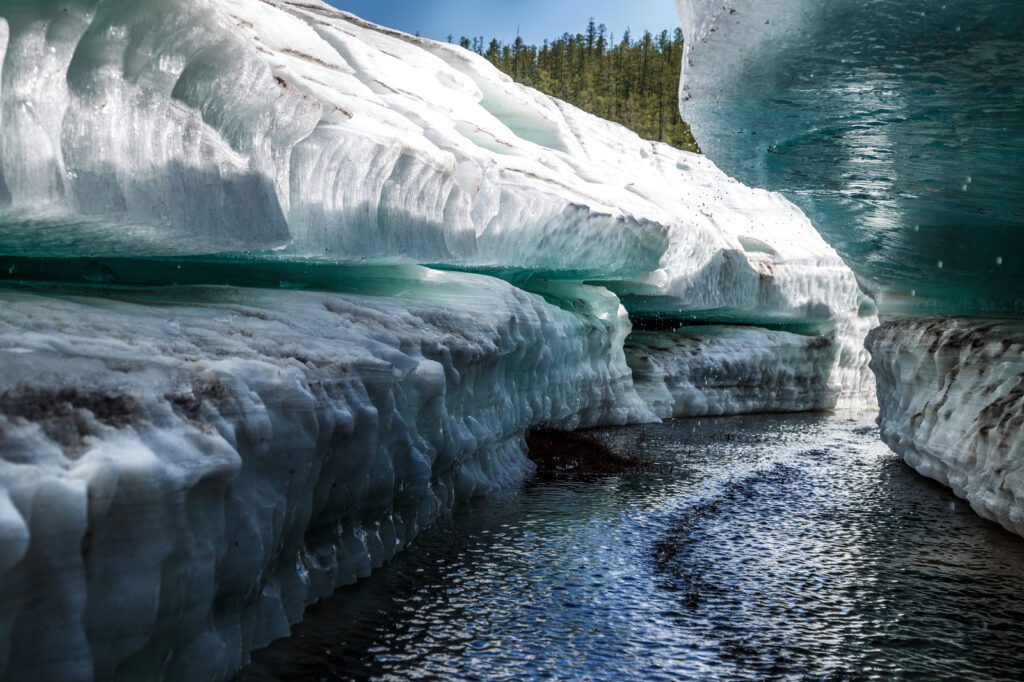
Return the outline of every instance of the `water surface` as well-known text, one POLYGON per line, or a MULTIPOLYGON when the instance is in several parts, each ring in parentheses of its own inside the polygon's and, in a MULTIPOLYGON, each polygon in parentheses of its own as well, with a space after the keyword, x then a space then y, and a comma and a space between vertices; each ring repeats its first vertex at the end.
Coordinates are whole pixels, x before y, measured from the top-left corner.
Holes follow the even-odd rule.
POLYGON ((258 653, 238 680, 327 680, 361 678, 536 679, 765 679, 1017 679, 1024 666, 1024 541, 979 518, 948 490, 917 475, 879 441, 871 417, 813 414, 693 420, 618 430, 611 437, 655 465, 644 473, 577 482, 535 483, 463 506, 386 567, 311 610, 290 637, 258 653))

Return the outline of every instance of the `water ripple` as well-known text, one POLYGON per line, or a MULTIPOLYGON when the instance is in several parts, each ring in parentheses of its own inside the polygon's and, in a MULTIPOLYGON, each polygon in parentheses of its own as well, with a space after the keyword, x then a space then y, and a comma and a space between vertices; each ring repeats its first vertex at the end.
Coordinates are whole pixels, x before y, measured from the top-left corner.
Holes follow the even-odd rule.
POLYGON ((656 464, 647 473, 592 481, 533 484, 462 507, 387 567, 314 608, 290 637, 259 653, 238 680, 399 679, 765 679, 1015 679, 1024 660, 1024 541, 982 520, 944 488, 919 477, 879 443, 871 421, 823 414, 688 421, 619 430, 607 435, 656 464))

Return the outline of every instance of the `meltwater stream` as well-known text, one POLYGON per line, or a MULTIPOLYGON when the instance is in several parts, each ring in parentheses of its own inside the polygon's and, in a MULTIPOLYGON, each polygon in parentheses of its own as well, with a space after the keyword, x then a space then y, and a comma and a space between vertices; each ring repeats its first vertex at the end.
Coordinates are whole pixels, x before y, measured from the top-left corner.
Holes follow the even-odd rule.
POLYGON ((538 483, 465 505, 384 568, 311 610, 290 637, 258 653, 237 680, 308 680, 377 677, 471 679, 551 678, 726 679, 1017 678, 1024 661, 1024 541, 979 518, 948 490, 917 475, 879 441, 871 416, 807 414, 692 420, 618 430, 608 435, 653 465, 645 473, 587 481, 538 483))

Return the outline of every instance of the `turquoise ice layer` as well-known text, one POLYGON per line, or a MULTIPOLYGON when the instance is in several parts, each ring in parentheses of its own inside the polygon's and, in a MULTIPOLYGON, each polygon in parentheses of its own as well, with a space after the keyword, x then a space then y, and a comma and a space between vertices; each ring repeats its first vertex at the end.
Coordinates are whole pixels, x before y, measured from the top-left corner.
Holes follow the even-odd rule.
POLYGON ((748 184, 780 191, 804 209, 822 234, 855 270, 863 287, 875 297, 883 315, 934 314, 1022 316, 1024 310, 1024 4, 1016 0, 857 0, 706 3, 699 0, 680 0, 690 39, 681 105, 703 149, 722 169, 748 184))

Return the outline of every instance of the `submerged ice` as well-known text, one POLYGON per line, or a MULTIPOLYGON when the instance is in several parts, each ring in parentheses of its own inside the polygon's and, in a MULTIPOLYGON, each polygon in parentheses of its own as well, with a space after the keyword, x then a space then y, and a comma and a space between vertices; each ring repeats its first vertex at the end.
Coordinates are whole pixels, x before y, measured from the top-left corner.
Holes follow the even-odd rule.
POLYGON ((316 0, 101 0, 0 2, 0 278, 0 495, 0 674, 10 679, 75 679, 152 676, 198 679, 229 675, 254 648, 286 633, 305 606, 391 557, 457 500, 518 481, 529 469, 523 437, 532 426, 571 428, 650 421, 672 416, 867 406, 875 400, 863 339, 878 317, 853 273, 788 198, 732 180, 708 158, 659 145, 511 81, 474 53, 375 26, 316 0))

